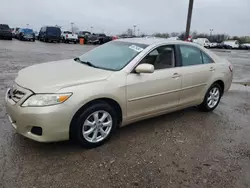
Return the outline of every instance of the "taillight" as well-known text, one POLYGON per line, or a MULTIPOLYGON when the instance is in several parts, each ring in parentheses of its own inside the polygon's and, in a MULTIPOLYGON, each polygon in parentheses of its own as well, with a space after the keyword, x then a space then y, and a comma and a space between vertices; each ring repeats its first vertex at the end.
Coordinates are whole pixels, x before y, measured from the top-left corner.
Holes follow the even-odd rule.
POLYGON ((66 35, 66 38, 68 38, 68 35, 66 35))
POLYGON ((229 65, 229 69, 232 73, 233 71, 233 66, 231 65, 229 65))

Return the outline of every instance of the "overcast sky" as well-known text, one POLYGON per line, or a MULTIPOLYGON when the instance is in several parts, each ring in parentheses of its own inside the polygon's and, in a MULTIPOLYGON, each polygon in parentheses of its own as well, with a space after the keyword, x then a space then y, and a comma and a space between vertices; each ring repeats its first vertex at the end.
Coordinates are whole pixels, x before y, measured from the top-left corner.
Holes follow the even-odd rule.
MULTIPOLYGON (((188 6, 188 0, 99 0, 13 0, 0 0, 1 9, 0 14, 0 23, 6 23, 13 27, 23 27, 29 24, 34 29, 39 30, 41 26, 48 25, 59 25, 66 29, 70 29, 70 22, 74 22, 77 27, 82 30, 90 30, 90 27, 93 26, 93 32, 105 32, 109 34, 117 34, 125 31, 135 25, 139 28, 141 32, 148 34, 159 32, 180 32, 185 30, 186 21, 188 6)), ((195 30, 199 32, 205 32, 209 33, 209 29, 213 27, 214 33, 226 33, 232 35, 250 35, 250 17, 249 13, 250 7, 250 0, 194 0, 194 6, 192 20, 191 30, 195 30)))

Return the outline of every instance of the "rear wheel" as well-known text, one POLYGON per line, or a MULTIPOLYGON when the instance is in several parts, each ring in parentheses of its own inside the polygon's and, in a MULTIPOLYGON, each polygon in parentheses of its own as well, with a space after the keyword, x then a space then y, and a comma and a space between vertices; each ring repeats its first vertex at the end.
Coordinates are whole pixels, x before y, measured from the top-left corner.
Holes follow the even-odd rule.
POLYGON ((220 101, 222 94, 222 90, 219 84, 215 83, 208 89, 208 90, 201 105, 199 105, 200 110, 205 111, 207 112, 212 111, 217 107, 220 101))
POLYGON ((85 110, 82 113, 76 120, 74 125, 70 128, 72 128, 71 132, 74 134, 73 137, 76 138, 79 143, 84 147, 89 148, 93 148, 101 145, 107 141, 109 139, 116 128, 117 124, 117 116, 113 108, 108 104, 104 102, 100 102, 89 107, 85 110))

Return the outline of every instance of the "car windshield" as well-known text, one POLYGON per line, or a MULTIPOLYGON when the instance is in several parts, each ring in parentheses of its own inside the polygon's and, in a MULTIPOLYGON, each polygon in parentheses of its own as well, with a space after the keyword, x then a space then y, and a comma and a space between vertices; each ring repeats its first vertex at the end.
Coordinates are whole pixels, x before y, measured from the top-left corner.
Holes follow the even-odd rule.
POLYGON ((92 64, 94 66, 92 67, 97 67, 103 69, 111 70, 116 71, 120 70, 124 67, 134 58, 142 51, 147 47, 147 45, 134 43, 117 41, 113 41, 108 43, 107 43, 96 48, 90 51, 79 57, 80 61, 84 62, 88 62, 92 64))
POLYGON ((9 29, 9 26, 5 24, 0 24, 0 29, 9 29))
POLYGON ((23 34, 24 33, 31 34, 33 33, 33 30, 31 29, 22 29, 23 34))

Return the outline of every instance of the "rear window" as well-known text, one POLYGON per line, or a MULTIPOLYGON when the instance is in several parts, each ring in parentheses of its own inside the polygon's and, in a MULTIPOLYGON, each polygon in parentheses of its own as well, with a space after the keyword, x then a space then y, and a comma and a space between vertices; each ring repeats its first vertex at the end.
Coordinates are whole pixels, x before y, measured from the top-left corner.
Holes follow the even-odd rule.
POLYGON ((6 24, 0 24, 0 29, 10 29, 8 25, 6 24))
POLYGON ((59 28, 55 27, 47 27, 47 32, 51 34, 60 35, 61 34, 61 30, 59 28))
POLYGON ((67 34, 71 34, 73 33, 69 31, 65 31, 62 33, 67 34))

